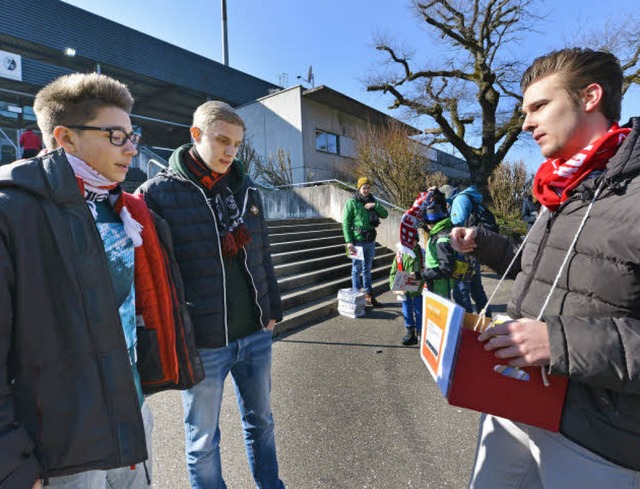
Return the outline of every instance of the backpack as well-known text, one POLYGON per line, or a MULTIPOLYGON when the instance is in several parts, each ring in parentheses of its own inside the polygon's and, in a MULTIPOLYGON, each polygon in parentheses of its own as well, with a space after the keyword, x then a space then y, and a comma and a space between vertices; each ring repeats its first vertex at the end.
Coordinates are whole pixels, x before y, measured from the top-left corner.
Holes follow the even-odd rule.
POLYGON ((499 233, 499 227, 493 213, 487 208, 476 202, 474 199, 467 195, 464 195, 469 199, 472 204, 473 208, 465 223, 465 227, 479 227, 495 233, 499 233))

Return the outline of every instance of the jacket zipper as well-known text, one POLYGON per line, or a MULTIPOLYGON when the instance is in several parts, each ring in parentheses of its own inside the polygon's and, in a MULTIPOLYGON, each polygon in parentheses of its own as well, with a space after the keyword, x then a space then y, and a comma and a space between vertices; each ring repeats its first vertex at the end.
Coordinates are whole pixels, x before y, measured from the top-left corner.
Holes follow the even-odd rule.
MULTIPOLYGON (((259 311, 260 317, 260 324, 263 330, 266 330, 264 314, 262 309, 258 301, 258 292, 252 275, 249 269, 247 262, 248 256, 247 252, 243 248, 244 258, 243 263, 250 279, 254 292, 255 301, 259 311)), ((246 189, 241 216, 244 218, 250 190, 258 190, 253 187, 249 187, 246 189)))
POLYGON ((225 330, 225 346, 229 345, 227 305, 226 275, 222 253, 220 238, 218 230, 217 218, 214 211, 211 207, 204 191, 198 185, 174 172, 172 172, 172 176, 177 176, 179 180, 189 183, 197 189, 203 197, 205 204, 210 211, 214 221, 214 227, 217 239, 218 249, 222 273, 223 283, 224 324, 225 330))

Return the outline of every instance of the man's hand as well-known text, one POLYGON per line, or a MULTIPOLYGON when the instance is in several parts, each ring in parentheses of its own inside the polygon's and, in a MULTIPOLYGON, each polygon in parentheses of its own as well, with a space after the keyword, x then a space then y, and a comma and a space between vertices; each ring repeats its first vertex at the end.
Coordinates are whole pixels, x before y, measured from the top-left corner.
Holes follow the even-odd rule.
POLYGON ((486 350, 494 351, 495 357, 503 359, 510 359, 509 364, 516 367, 541 366, 550 364, 550 346, 546 323, 530 319, 522 318, 517 320, 508 321, 487 329, 477 337, 479 341, 486 342, 484 346, 486 350))
POLYGON ((32 489, 43 489, 43 487, 40 479, 38 479, 33 486, 32 489))
POLYGON ((276 321, 275 319, 271 319, 265 329, 269 331, 273 331, 276 323, 276 321))
POLYGON ((368 203, 364 205, 365 209, 370 210, 374 208, 375 208, 376 203, 375 205, 375 203, 368 203))
POLYGON ((472 252, 477 246, 475 239, 477 235, 477 230, 475 228, 456 227, 452 229, 450 234, 451 238, 451 246, 457 251, 464 253, 472 252))
POLYGON ((348 251, 350 255, 355 255, 357 254, 356 249, 353 243, 347 243, 347 245, 348 251))

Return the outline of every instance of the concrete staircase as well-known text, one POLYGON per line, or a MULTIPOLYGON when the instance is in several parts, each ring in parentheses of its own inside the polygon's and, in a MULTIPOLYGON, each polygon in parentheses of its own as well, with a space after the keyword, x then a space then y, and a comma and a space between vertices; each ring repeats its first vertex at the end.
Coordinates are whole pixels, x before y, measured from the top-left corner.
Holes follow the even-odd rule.
MULTIPOLYGON (((351 260, 347 258, 341 224, 329 218, 270 220, 268 224, 272 258, 282 297, 284 312, 284 320, 276 325, 276 332, 282 332, 334 313, 337 309, 337 291, 342 288, 351 287, 351 260)), ((374 292, 378 294, 388 290, 388 279, 394 252, 377 244, 372 273, 374 292)))

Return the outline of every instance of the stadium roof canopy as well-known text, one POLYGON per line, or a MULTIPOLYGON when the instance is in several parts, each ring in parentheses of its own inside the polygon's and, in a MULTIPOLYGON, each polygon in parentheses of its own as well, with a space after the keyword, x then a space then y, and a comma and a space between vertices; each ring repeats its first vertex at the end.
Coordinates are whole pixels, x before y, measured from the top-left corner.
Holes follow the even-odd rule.
MULTIPOLYGON (((26 99, 31 98, 40 88, 59 76, 67 73, 100 71, 127 84, 136 101, 133 111, 134 115, 182 125, 190 125, 194 109, 206 100, 223 100, 235 107, 260 98, 281 87, 91 13, 58 0, 2 0, 2 22, 0 26, 0 50, 20 55, 22 63, 22 75, 20 81, 0 77, 0 100, 31 105, 26 99), (75 56, 64 55, 67 48, 75 49, 75 56)), ((158 8, 150 1, 149 8, 158 8)))

